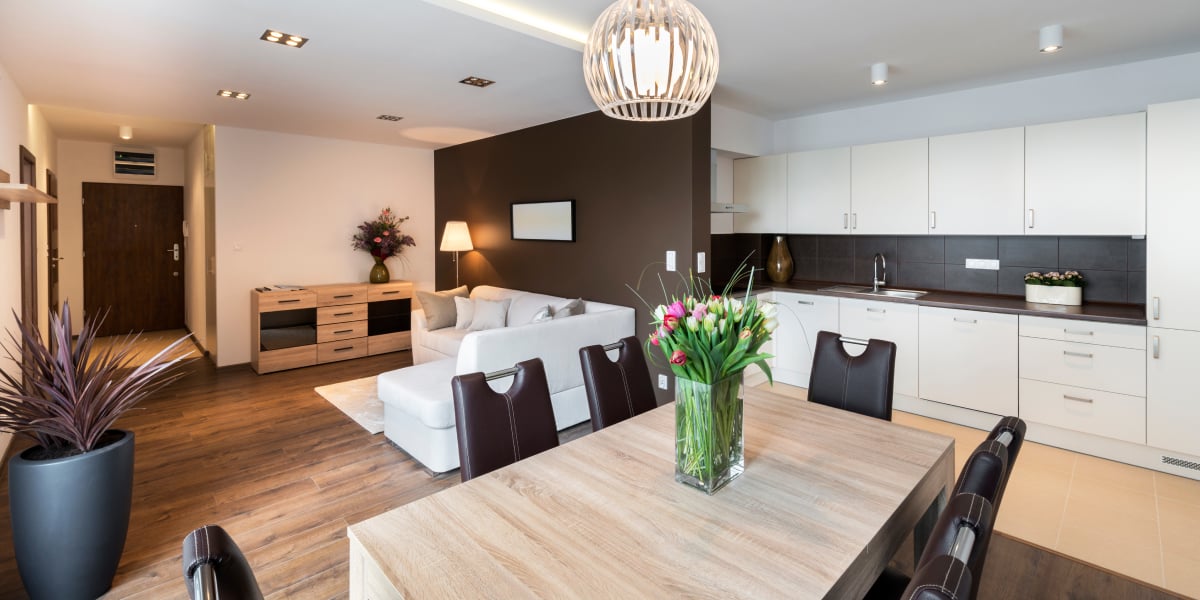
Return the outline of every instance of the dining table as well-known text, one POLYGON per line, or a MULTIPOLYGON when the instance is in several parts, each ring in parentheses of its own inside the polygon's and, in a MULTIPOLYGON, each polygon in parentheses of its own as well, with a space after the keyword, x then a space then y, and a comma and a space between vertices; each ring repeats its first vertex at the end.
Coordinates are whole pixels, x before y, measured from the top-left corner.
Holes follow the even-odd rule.
POLYGON ((349 527, 351 599, 494 598, 862 598, 913 530, 930 525, 954 484, 954 439, 753 387, 744 388, 744 473, 712 495, 675 481, 675 415, 673 402, 349 527))

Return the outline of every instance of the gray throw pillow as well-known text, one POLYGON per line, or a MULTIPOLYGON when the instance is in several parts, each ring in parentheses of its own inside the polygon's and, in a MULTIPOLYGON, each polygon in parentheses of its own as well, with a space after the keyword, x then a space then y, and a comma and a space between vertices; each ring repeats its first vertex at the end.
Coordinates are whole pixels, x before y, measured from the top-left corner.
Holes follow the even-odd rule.
POLYGON ((454 300, 457 314, 455 326, 456 329, 467 329, 470 325, 472 321, 474 312, 474 300, 462 297, 454 297, 454 300))
POLYGON ((506 318, 511 299, 494 300, 474 299, 474 314, 468 330, 473 331, 502 328, 506 326, 506 318))
POLYGON ((553 318, 553 310, 549 305, 545 305, 538 310, 533 317, 530 322, 535 323, 552 320, 553 318))
POLYGON ((584 312, 584 301, 580 298, 568 302, 558 307, 554 308, 553 313, 553 318, 556 319, 564 318, 585 313, 584 312))
POLYGON ((454 297, 468 297, 468 289, 465 285, 451 290, 433 292, 423 291, 416 291, 417 298, 425 314, 427 330, 434 330, 454 326, 456 322, 456 310, 454 297))

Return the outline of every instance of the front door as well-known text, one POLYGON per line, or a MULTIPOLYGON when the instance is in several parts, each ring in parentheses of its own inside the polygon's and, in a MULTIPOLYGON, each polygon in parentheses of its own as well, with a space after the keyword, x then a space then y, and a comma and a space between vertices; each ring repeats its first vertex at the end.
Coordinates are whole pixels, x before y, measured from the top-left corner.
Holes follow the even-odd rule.
POLYGON ((177 186, 117 184, 84 182, 83 186, 84 282, 85 309, 88 315, 108 314, 98 334, 109 335, 184 328, 183 189, 177 186))
MULTIPOLYGON (((46 265, 48 285, 48 305, 51 313, 56 313, 60 310, 59 287, 59 273, 58 264, 61 259, 59 255, 58 226, 58 205, 50 202, 47 206, 47 260, 46 265)), ((56 174, 47 168, 46 173, 46 191, 49 196, 57 199, 58 195, 56 174)))

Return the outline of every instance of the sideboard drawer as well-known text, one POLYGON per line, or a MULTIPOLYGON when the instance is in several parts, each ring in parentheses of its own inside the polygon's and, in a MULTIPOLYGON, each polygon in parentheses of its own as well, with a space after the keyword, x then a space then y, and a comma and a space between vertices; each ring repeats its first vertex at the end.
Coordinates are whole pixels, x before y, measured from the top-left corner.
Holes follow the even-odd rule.
POLYGON ((373 284, 368 287, 368 300, 372 302, 410 298, 413 296, 413 286, 411 282, 390 282, 383 284, 373 284))
POLYGON ((1141 326, 1023 315, 1019 316, 1019 335, 1021 336, 1136 349, 1145 349, 1146 338, 1145 327, 1141 326))
POLYGON ((411 332, 406 331, 370 336, 368 339, 369 354, 372 355, 403 350, 411 348, 411 332))
POLYGON ((368 330, 368 324, 366 320, 344 323, 338 323, 318 325, 317 330, 317 342, 320 344, 327 342, 360 338, 367 336, 368 330))
POLYGON ((339 285, 331 285, 317 286, 313 288, 316 292, 319 306, 330 306, 368 302, 368 289, 367 284, 341 284, 339 285))
POLYGON ((282 291, 261 292, 257 294, 258 301, 257 312, 271 312, 307 308, 313 308, 317 306, 317 294, 309 290, 288 290, 282 291))
POLYGON ((365 321, 368 317, 368 305, 364 303, 360 304, 356 304, 333 306, 323 306, 317 309, 317 321, 319 325, 335 323, 339 323, 355 321, 365 321))
POLYGON ((364 337, 356 339, 328 342, 318 344, 317 359, 319 363, 323 363, 356 358, 360 358, 368 355, 368 340, 364 337))
POLYGON ((1021 337, 1019 343, 1019 377, 1090 389, 1144 397, 1146 393, 1146 354, 1144 350, 1021 337))
POLYGON ((1146 444, 1146 398, 1025 379, 1020 379, 1019 415, 1026 421, 1040 423, 1060 428, 1141 444, 1146 444))

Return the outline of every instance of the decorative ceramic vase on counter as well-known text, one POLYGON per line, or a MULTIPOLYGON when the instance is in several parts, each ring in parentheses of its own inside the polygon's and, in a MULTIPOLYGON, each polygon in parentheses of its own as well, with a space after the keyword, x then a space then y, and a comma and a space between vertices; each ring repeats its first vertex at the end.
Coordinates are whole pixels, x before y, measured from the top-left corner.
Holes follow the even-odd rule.
POLYGON ((383 258, 378 257, 374 257, 375 263, 373 267, 371 268, 369 276, 369 282, 374 284, 381 283, 387 283, 390 279, 390 273, 385 263, 383 258))
POLYGON ((1079 306, 1082 302, 1082 287, 1053 286, 1026 284, 1026 302, 1049 304, 1079 306))
POLYGON ((769 278, 774 282, 781 283, 790 280, 794 272, 794 264, 784 235, 776 235, 775 240, 770 250, 767 258, 766 271, 769 278))

